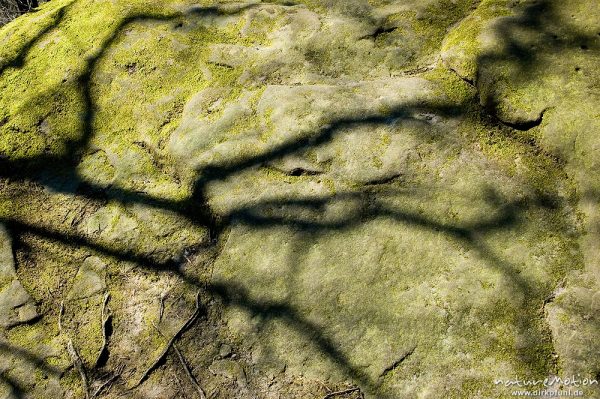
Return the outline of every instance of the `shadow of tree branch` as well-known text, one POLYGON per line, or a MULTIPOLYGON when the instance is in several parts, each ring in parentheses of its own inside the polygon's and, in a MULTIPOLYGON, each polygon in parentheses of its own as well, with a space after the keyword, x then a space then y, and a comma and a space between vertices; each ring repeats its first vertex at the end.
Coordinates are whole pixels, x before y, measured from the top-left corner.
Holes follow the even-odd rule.
MULTIPOLYGON (((384 218, 402 224, 439 232, 473 250, 489 265, 502 273, 523 293, 531 291, 532 285, 516 272, 516 268, 496 254, 485 242, 485 236, 491 233, 518 227, 522 222, 522 213, 534 208, 552 208, 557 201, 542 195, 505 202, 492 191, 488 202, 495 206, 496 213, 487 219, 472 223, 454 224, 436 220, 408 210, 394 208, 381 202, 367 189, 320 198, 289 198, 266 200, 254 205, 238 208, 224 215, 217 214, 210 207, 207 188, 210 183, 223 180, 242 171, 331 142, 337 133, 356 124, 387 125, 396 120, 410 120, 416 110, 424 110, 448 117, 465 117, 467 104, 432 105, 418 102, 403 104, 389 113, 368 115, 331 121, 318 130, 276 145, 257 155, 212 165, 198 170, 192 196, 186 200, 174 201, 117 187, 102 187, 88 182, 76 173, 75 167, 94 134, 94 120, 97 111, 90 89, 96 66, 126 27, 135 23, 147 21, 169 21, 184 17, 230 15, 263 4, 253 3, 226 10, 216 7, 194 7, 184 12, 138 14, 125 17, 103 41, 98 50, 86 59, 85 67, 76 82, 80 88, 84 113, 80 137, 68 144, 69 150, 66 154, 7 160, 0 158, 0 177, 39 182, 39 172, 51 165, 59 181, 68 180, 78 187, 76 193, 91 199, 115 201, 123 205, 136 204, 173 211, 210 232, 210 241, 204 248, 214 246, 221 241, 223 232, 234 223, 242 223, 256 227, 289 226, 300 231, 317 235, 327 231, 350 229, 369 221, 384 218), (329 203, 346 199, 357 200, 362 204, 359 211, 338 220, 329 220, 272 214, 271 209, 281 207, 296 207, 318 212, 329 203)), ((202 281, 183 271, 179 261, 158 262, 150 255, 131 249, 94 241, 91 237, 22 221, 16 218, 5 217, 0 219, 14 233, 26 232, 70 246, 83 247, 121 261, 132 262, 144 269, 172 274, 220 299, 224 305, 241 308, 267 321, 282 320, 292 328, 312 340, 315 346, 350 377, 372 392, 378 392, 377 384, 364 372, 352 365, 348 357, 333 340, 327 337, 323 327, 306 320, 300 312, 288 303, 275 301, 256 301, 243 286, 202 281)), ((538 15, 548 13, 551 9, 547 0, 527 9, 522 16, 499 28, 509 41, 503 54, 484 54, 478 61, 480 66, 512 58, 525 69, 531 68, 536 61, 535 56, 517 41, 510 39, 514 29, 523 26, 543 32, 545 25, 538 15)), ((55 22, 44 29, 18 52, 17 56, 0 67, 0 74, 8 67, 20 68, 30 48, 48 32, 59 24, 67 10, 66 6, 56 12, 55 22)), ((45 367, 45 363, 26 351, 5 345, 0 350, 20 356, 38 367, 45 367)), ((22 397, 25 387, 5 376, 1 378, 10 385, 17 396, 22 397)), ((46 181, 44 185, 58 192, 76 194, 61 185, 46 181)), ((489 102, 488 107, 494 108, 495 104, 489 102)), ((584 40, 576 35, 573 40, 584 40)))

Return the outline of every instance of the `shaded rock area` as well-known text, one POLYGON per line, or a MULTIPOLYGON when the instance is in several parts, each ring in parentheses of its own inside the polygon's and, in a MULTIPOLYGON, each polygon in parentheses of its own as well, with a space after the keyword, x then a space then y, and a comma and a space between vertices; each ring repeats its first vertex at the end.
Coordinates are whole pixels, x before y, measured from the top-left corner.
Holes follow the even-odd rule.
POLYGON ((38 317, 35 305, 31 297, 17 278, 13 260, 11 239, 4 227, 0 225, 0 280, 2 284, 0 288, 0 325, 5 328, 11 327, 31 321, 38 317))
MULTIPOLYGON (((600 8, 591 1, 512 0, 176 1, 54 0, 0 28, 0 397, 13 398, 508 398, 515 389, 498 381, 567 378, 600 382, 600 69, 600 8)), ((589 398, 600 397, 599 384, 576 386, 589 398)), ((550 389, 575 389, 574 385, 558 381, 550 389)))

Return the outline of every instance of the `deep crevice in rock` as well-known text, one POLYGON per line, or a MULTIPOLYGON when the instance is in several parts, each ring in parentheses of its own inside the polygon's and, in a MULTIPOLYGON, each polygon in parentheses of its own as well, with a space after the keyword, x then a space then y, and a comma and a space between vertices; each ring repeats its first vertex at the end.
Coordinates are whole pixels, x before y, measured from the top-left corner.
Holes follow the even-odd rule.
POLYGON ((527 131, 532 129, 538 126, 543 122, 543 118, 546 111, 545 108, 535 120, 525 121, 513 122, 507 121, 502 119, 496 115, 494 115, 497 120, 501 123, 516 130, 523 131, 527 131))
POLYGON ((397 30, 399 28, 397 27, 392 27, 386 28, 382 26, 379 26, 373 33, 360 37, 359 40, 369 39, 372 40, 376 40, 381 36, 391 33, 397 30))

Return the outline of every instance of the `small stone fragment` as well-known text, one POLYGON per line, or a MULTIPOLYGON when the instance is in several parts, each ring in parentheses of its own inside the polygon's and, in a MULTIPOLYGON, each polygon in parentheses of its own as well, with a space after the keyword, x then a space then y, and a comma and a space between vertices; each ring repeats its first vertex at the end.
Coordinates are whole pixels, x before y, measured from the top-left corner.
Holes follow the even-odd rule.
POLYGON ((73 285, 67 297, 69 300, 73 300, 86 298, 102 292, 106 289, 106 285, 104 277, 106 265, 97 257, 93 256, 85 259, 74 280, 73 285))
POLYGON ((30 321, 36 318, 38 315, 32 300, 30 296, 19 281, 15 279, 11 283, 6 285, 0 292, 0 326, 5 328, 10 327, 30 321))
POLYGON ((220 358, 224 358, 229 357, 232 353, 232 348, 231 346, 227 344, 222 344, 219 351, 219 356, 220 358))
POLYGON ((247 382, 245 373, 243 369, 240 364, 234 361, 230 360, 216 360, 209 366, 209 370, 215 375, 222 376, 226 378, 234 380, 241 386, 245 386, 247 382))

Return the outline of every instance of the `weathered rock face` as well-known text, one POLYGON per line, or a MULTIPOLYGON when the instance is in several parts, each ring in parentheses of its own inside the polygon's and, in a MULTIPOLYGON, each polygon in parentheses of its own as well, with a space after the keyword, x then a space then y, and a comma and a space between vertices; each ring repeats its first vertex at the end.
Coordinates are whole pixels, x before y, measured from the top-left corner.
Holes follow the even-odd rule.
MULTIPOLYGON (((600 381, 599 181, 600 139, 600 9, 588 1, 428 0, 424 1, 174 2, 54 1, 0 29, 0 337, 2 394, 8 397, 125 397, 308 398, 348 390, 346 397, 398 398, 509 397, 514 388, 496 383, 510 379, 541 380, 558 376, 600 381)), ((589 397, 600 397, 599 386, 577 386, 589 397)))
POLYGON ((0 278, 2 282, 0 294, 0 325, 5 328, 31 321, 38 316, 35 306, 32 302, 30 295, 24 289, 17 277, 12 256, 10 238, 3 227, 0 231, 0 278))

